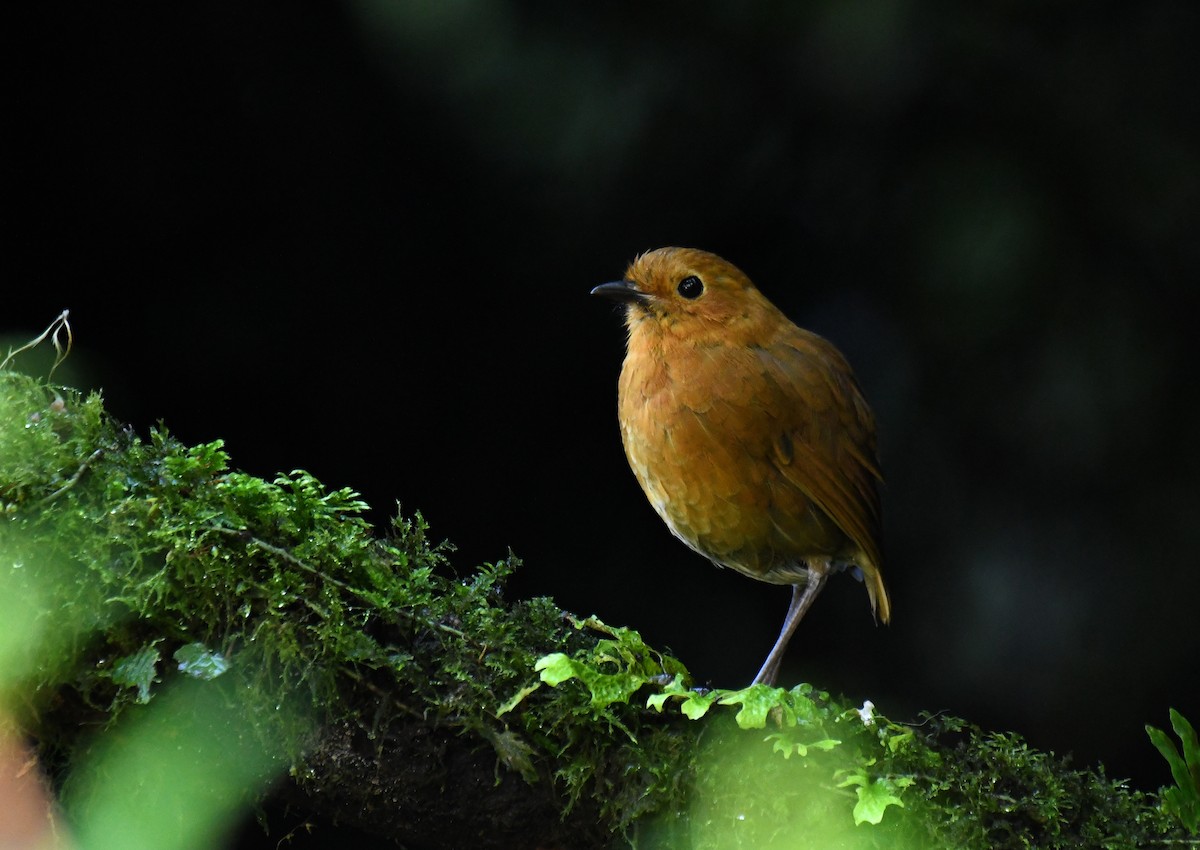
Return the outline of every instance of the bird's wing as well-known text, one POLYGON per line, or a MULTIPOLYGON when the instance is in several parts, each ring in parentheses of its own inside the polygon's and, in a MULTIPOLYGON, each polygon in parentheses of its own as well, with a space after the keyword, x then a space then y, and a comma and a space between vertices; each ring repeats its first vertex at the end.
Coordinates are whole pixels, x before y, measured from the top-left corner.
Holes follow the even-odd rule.
POLYGON ((877 463, 874 418, 847 362, 834 346, 817 335, 792 327, 787 334, 770 345, 755 349, 766 378, 778 387, 787 409, 780 411, 780 430, 776 436, 775 463, 781 474, 810 498, 851 539, 871 563, 860 565, 868 573, 876 573, 880 562, 880 500, 878 486, 883 479, 877 463))

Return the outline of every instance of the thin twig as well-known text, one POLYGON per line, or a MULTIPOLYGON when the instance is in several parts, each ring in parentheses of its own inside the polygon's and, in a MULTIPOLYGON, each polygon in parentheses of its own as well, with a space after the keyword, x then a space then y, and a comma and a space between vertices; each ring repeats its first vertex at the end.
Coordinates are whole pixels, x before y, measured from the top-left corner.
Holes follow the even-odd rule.
MULTIPOLYGON (((220 526, 210 526, 213 530, 225 535, 238 538, 282 559, 288 563, 357 596, 368 603, 374 602, 367 594, 349 584, 326 573, 308 564, 281 547, 276 546, 253 535, 247 531, 220 526)), ((446 624, 437 622, 428 624, 442 631, 463 638, 467 637, 464 632, 446 624)), ((402 609, 394 609, 396 613, 411 619, 417 619, 415 615, 402 609)))
POLYGON ((82 463, 72 476, 62 486, 39 501, 37 506, 42 507, 51 502, 76 485, 85 472, 104 452, 104 448, 98 448, 87 458, 82 463))
POLYGON ((6 357, 0 363, 0 370, 8 368, 17 355, 37 346, 49 336, 57 354, 55 361, 49 372, 48 378, 53 376, 54 372, 69 354, 73 343, 73 336, 68 319, 69 310, 63 310, 39 336, 16 349, 10 349, 6 357), (60 339, 60 333, 65 332, 66 336, 66 343, 65 348, 60 339))

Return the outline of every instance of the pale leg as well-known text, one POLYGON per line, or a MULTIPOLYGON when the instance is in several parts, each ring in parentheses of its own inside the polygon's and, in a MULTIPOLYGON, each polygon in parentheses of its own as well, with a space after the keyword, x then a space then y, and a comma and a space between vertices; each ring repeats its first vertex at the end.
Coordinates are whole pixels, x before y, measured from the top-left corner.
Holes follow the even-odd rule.
POLYGON ((802 585, 793 585, 793 595, 781 632, 767 658, 752 684, 761 684, 774 685, 785 650, 798 624, 823 587, 829 568, 827 562, 816 562, 808 564, 808 581, 802 585))

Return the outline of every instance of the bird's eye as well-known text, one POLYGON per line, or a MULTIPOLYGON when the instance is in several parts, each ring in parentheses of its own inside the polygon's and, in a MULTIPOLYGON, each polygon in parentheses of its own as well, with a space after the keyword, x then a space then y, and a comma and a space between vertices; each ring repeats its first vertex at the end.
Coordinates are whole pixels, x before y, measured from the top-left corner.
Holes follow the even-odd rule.
POLYGON ((694 275, 689 275, 680 281, 677 287, 677 291, 682 297, 693 300, 699 297, 704 291, 704 286, 700 278, 694 275))

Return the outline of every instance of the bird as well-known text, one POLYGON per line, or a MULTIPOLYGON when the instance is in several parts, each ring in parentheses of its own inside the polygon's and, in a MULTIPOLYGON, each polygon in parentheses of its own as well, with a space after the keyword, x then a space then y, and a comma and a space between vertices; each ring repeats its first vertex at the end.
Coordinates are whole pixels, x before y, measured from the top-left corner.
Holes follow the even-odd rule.
POLYGON ((874 617, 888 624, 892 608, 881 572, 881 476, 874 416, 845 357, 827 339, 793 324, 737 267, 713 253, 694 248, 664 247, 642 253, 629 264, 622 280, 594 286, 590 294, 617 302, 625 308, 626 352, 618 383, 618 419, 627 461, 650 503, 675 537, 715 564, 767 583, 792 586, 791 601, 778 637, 752 684, 774 685, 789 639, 832 573, 848 571, 865 583, 874 617))

